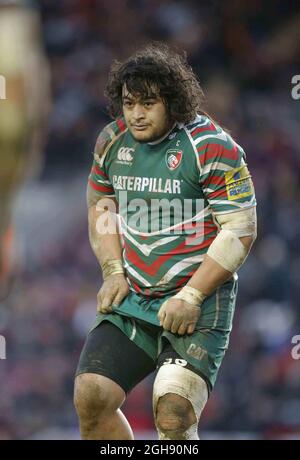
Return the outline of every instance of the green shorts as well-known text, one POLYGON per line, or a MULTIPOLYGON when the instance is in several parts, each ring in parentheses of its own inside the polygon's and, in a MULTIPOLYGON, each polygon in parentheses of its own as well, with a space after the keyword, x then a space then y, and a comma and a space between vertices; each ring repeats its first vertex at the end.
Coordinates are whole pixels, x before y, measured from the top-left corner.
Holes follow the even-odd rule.
POLYGON ((217 289, 214 294, 206 298, 201 307, 201 314, 193 334, 181 336, 164 330, 159 325, 157 313, 161 305, 167 297, 157 299, 149 299, 132 292, 124 299, 121 305, 109 314, 98 314, 91 330, 95 329, 103 320, 109 321, 115 325, 140 348, 144 350, 151 359, 156 362, 163 349, 164 341, 168 341, 179 355, 204 376, 211 390, 215 383, 221 363, 228 346, 236 300, 237 288, 237 280, 231 279, 217 289))

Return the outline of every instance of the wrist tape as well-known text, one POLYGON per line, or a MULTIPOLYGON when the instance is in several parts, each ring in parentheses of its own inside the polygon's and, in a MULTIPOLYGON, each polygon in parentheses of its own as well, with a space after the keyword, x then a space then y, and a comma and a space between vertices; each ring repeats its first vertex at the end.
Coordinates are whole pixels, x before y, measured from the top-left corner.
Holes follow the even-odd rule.
POLYGON ((111 259, 113 260, 108 260, 103 263, 101 267, 103 275, 103 279, 106 280, 109 276, 117 274, 124 274, 124 270, 123 265, 121 260, 115 259, 111 259))
POLYGON ((190 286, 185 286, 172 298, 180 299, 185 301, 191 304, 196 306, 200 306, 203 302, 206 297, 206 295, 202 293, 199 289, 194 288, 190 286))

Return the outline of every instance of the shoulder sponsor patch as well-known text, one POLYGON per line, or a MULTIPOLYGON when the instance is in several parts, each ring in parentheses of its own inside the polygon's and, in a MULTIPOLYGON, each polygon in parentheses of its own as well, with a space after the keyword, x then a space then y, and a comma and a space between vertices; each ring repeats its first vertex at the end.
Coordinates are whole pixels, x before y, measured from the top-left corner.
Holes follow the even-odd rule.
POLYGON ((254 190, 252 181, 250 173, 246 165, 242 166, 225 172, 225 180, 227 195, 229 200, 234 200, 250 196, 254 194, 254 190))

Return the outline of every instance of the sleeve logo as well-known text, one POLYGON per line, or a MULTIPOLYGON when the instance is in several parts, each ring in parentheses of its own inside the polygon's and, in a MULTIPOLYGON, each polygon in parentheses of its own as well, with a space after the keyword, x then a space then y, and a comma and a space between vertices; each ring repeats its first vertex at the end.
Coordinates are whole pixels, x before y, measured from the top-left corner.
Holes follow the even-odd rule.
POLYGON ((242 166, 225 172, 225 180, 227 195, 229 200, 235 200, 250 196, 254 194, 254 191, 251 176, 247 167, 248 166, 242 166))

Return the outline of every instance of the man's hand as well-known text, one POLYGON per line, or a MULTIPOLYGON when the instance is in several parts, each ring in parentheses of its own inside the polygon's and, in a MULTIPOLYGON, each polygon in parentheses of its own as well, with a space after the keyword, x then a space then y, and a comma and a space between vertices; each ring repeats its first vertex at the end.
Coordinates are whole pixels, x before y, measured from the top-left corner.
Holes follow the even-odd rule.
POLYGON ((176 334, 182 335, 187 334, 191 334, 195 331, 196 324, 201 312, 201 308, 197 306, 191 304, 185 301, 180 299, 171 298, 163 303, 158 313, 158 319, 160 320, 160 324, 164 329, 176 334))
POLYGON ((112 306, 118 306, 122 301, 129 293, 129 287, 127 282, 123 274, 116 274, 114 275, 110 275, 104 282, 101 288, 98 293, 97 298, 97 311, 101 313, 110 313, 113 311, 112 306))

